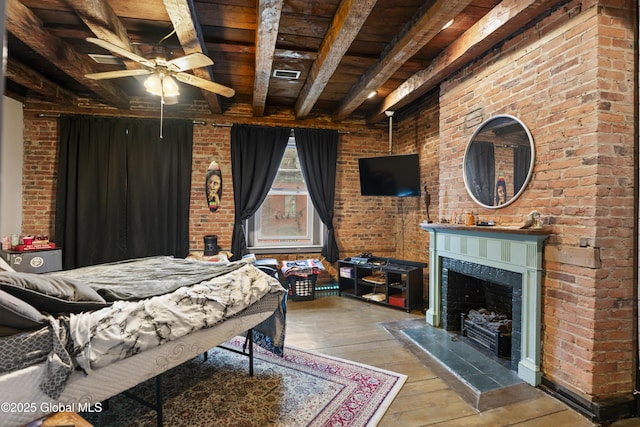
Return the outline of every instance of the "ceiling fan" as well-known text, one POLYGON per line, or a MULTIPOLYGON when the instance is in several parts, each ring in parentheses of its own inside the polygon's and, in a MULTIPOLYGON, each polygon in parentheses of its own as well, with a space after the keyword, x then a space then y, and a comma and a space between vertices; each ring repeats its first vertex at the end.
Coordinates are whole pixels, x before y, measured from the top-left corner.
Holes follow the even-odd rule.
POLYGON ((90 37, 87 41, 140 64, 145 68, 111 71, 86 74, 85 77, 97 80, 134 76, 151 75, 145 82, 145 86, 149 92, 164 97, 172 98, 178 95, 179 90, 175 80, 227 97, 232 97, 236 94, 233 89, 211 81, 194 76, 185 72, 197 68, 213 65, 213 60, 201 53, 195 53, 173 59, 167 60, 168 50, 159 44, 153 48, 154 58, 148 59, 104 40, 90 37))
MULTIPOLYGON (((87 41, 119 55, 141 64, 144 68, 122 70, 84 74, 87 78, 97 80, 149 75, 143 84, 149 93, 160 96, 161 100, 161 124, 164 104, 176 104, 179 93, 179 88, 175 80, 227 97, 232 97, 236 94, 232 88, 195 76, 185 72, 193 69, 213 65, 213 60, 201 53, 194 53, 168 60, 168 50, 159 44, 153 48, 153 59, 148 59, 128 50, 101 39, 89 37, 87 41)), ((160 137, 162 138, 162 123, 160 137)))

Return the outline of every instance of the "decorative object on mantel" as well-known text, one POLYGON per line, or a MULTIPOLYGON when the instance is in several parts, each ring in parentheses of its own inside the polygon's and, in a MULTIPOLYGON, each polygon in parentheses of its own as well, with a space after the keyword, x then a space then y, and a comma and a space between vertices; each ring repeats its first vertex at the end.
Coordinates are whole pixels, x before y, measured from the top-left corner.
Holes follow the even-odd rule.
POLYGON ((425 203, 427 219, 427 223, 431 223, 432 222, 430 219, 429 209, 431 201, 431 198, 426 185, 424 185, 424 189, 425 203))
POLYGON ((525 220, 524 224, 520 227, 522 229, 533 228, 537 229, 542 228, 542 219, 541 215, 538 211, 534 210, 529 214, 525 220))

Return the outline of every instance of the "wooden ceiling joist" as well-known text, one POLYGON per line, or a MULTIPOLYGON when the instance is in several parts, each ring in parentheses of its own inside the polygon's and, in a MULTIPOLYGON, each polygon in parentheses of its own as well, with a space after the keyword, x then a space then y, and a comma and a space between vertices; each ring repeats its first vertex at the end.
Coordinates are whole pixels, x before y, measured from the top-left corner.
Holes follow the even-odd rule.
POLYGON ((433 60, 429 67, 414 74, 384 99, 379 109, 367 119, 372 124, 385 118, 385 111, 398 109, 409 104, 436 86, 450 74, 454 72, 470 61, 484 53, 497 43, 503 40, 529 23, 537 16, 561 2, 557 0, 535 0, 526 2, 521 0, 505 0, 477 22, 433 60))
MULTIPOLYGON (((168 14, 170 17, 177 36, 186 55, 194 53, 202 53, 207 55, 206 48, 199 24, 194 18, 195 14, 193 2, 190 0, 163 0, 168 14)), ((223 113, 218 95, 212 92, 205 90, 200 90, 207 103, 211 112, 215 114, 223 113)), ((205 68, 197 68, 193 70, 193 74, 197 77, 213 82, 215 81, 213 73, 209 67, 205 68)))
POLYGON ((58 85, 52 82, 39 73, 14 59, 8 57, 5 73, 5 77, 20 85, 24 86, 34 93, 47 99, 48 101, 65 105, 74 105, 76 101, 76 96, 72 93, 62 88, 58 85))
POLYGON ((96 37, 109 42, 120 47, 137 53, 131 44, 128 37, 127 30, 109 4, 104 0, 66 0, 67 4, 74 9, 79 16, 96 37))
POLYGON ((332 117, 336 121, 343 120, 365 101, 370 93, 376 90, 385 82, 407 61, 413 56, 429 41, 438 34, 446 23, 457 16, 471 1, 467 0, 437 0, 432 3, 427 1, 421 8, 412 21, 408 22, 403 29, 383 52, 379 60, 371 67, 367 71, 349 91, 332 117))
POLYGON ((349 48, 378 0, 343 0, 340 4, 332 23, 323 41, 316 59, 313 64, 295 105, 295 115, 298 120, 307 116, 318 99, 349 48))
POLYGON ((257 11, 257 25, 255 47, 255 70, 253 100, 253 116, 263 116, 269 87, 269 83, 282 10, 284 0, 259 0, 257 11))
POLYGON ((125 92, 115 85, 109 82, 98 82, 84 78, 85 74, 95 72, 88 56, 79 54, 63 40, 50 33, 35 14, 18 0, 6 0, 6 29, 20 39, 32 49, 55 66, 73 78, 84 83, 86 87, 93 91, 110 105, 125 109, 129 109, 129 99, 125 92))

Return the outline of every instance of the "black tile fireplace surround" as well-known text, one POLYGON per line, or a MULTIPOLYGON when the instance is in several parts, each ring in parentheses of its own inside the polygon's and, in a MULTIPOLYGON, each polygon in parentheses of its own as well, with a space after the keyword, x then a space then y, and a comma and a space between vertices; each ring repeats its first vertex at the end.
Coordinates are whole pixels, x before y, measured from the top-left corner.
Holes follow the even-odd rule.
MULTIPOLYGON (((522 274, 461 260, 442 257, 442 277, 441 281, 442 289, 442 328, 448 331, 460 331, 460 316, 461 312, 460 293, 456 291, 465 284, 458 283, 466 276, 511 288, 512 331, 511 344, 511 369, 517 371, 519 362, 521 358, 521 341, 522 319, 521 311, 522 297, 522 274), (459 274, 448 274, 454 272, 459 274)), ((478 307, 462 307, 466 312, 470 308, 478 307)))

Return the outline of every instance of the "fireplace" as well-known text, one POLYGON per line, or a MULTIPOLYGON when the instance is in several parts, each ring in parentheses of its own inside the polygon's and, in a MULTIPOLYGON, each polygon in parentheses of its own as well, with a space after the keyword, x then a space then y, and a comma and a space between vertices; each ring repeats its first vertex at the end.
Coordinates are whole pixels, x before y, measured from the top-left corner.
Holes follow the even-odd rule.
POLYGON ((498 357, 511 359, 511 369, 517 371, 520 358, 521 328, 522 274, 451 258, 442 257, 441 262, 442 328, 448 331, 456 331, 464 335, 479 346, 488 350, 498 357), (482 324, 479 319, 487 321, 490 315, 479 313, 480 309, 508 319, 508 326, 505 318, 500 323, 495 318, 491 318, 493 325, 482 324), (504 324, 502 328, 498 327, 499 323, 504 324))
POLYGON ((499 291, 504 295, 510 293, 512 329, 510 348, 511 358, 511 368, 517 372, 519 377, 535 387, 540 383, 541 299, 542 265, 543 244, 548 235, 544 230, 536 229, 525 230, 508 228, 467 226, 422 223, 421 227, 430 233, 429 261, 429 308, 426 313, 426 323, 448 330, 461 330, 462 311, 478 308, 464 305, 468 302, 475 304, 487 304, 473 300, 478 292, 476 286, 503 288, 499 291), (462 275, 469 287, 461 287, 456 280, 462 275), (452 298, 446 297, 451 292, 452 298))

